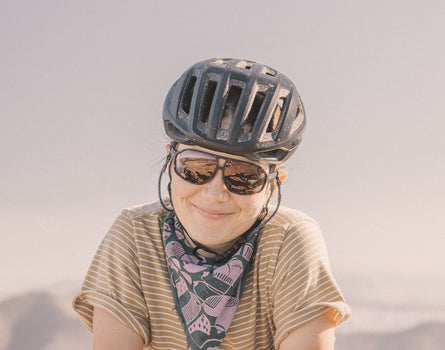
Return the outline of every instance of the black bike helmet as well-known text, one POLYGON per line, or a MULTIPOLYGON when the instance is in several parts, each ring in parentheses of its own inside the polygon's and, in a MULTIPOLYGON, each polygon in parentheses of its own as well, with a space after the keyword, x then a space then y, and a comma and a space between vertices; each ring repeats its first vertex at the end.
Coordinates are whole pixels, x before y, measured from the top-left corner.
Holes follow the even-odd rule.
POLYGON ((163 112, 164 128, 170 138, 180 143, 193 144, 221 152, 244 156, 254 161, 263 160, 271 164, 280 164, 290 157, 300 144, 305 125, 305 111, 299 95, 292 82, 281 73, 262 64, 238 59, 218 59, 214 58, 199 62, 188 69, 171 87, 165 100, 163 112))

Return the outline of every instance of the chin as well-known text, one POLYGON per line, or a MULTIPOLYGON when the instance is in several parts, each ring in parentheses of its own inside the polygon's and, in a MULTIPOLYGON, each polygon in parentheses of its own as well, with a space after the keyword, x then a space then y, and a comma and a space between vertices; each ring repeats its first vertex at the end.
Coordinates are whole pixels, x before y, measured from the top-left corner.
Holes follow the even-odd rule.
POLYGON ((202 244, 206 246, 211 247, 219 246, 227 244, 233 240, 237 238, 238 234, 234 233, 235 230, 231 230, 226 227, 222 230, 217 228, 207 227, 204 225, 197 227, 191 227, 191 231, 187 230, 192 237, 202 244))

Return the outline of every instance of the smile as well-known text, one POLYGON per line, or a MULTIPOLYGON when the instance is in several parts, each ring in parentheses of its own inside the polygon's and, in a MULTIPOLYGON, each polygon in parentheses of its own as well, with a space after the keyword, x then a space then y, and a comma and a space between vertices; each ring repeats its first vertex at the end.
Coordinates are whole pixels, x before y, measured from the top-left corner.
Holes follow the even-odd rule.
POLYGON ((193 205, 193 208, 201 215, 206 218, 211 219, 221 219, 231 215, 231 213, 225 212, 219 212, 211 210, 206 208, 202 208, 195 205, 193 205))

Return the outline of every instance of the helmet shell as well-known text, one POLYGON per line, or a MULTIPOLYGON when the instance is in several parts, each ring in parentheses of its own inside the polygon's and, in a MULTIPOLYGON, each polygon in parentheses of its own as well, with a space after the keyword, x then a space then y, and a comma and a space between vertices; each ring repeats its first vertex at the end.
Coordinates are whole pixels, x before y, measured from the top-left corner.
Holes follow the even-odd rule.
POLYGON ((250 61, 237 59, 222 59, 212 58, 194 64, 173 84, 166 97, 163 110, 163 118, 165 131, 170 138, 180 143, 195 144, 215 151, 244 156, 254 161, 262 160, 272 164, 282 163, 293 154, 301 142, 306 120, 304 107, 295 86, 286 76, 271 68, 262 64, 250 61))

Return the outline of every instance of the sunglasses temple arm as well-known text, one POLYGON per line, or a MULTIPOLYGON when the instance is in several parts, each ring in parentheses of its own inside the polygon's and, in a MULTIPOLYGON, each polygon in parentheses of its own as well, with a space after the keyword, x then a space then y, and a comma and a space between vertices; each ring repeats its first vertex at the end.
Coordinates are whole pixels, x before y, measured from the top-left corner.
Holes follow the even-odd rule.
POLYGON ((279 209, 281 201, 281 182, 278 175, 278 172, 276 172, 277 191, 278 191, 277 198, 277 204, 275 209, 271 216, 264 222, 262 223, 257 227, 254 229, 258 231, 264 226, 275 216, 279 209))

